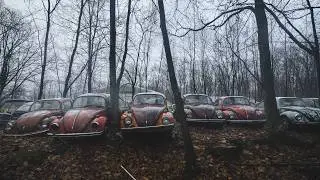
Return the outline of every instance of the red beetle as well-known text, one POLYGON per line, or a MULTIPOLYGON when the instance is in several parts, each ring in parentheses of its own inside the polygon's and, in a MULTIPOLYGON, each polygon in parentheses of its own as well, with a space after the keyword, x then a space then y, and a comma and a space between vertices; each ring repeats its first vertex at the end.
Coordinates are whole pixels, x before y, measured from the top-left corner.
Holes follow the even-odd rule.
POLYGON ((258 109, 250 103, 249 99, 243 96, 223 96, 225 97, 220 97, 216 99, 215 104, 219 109, 223 111, 224 116, 228 122, 235 123, 245 123, 260 122, 264 122, 266 121, 265 117, 264 112, 258 109))
POLYGON ((183 96, 184 104, 184 110, 187 116, 186 121, 189 122, 210 123, 217 123, 221 124, 225 123, 225 118, 224 120, 223 112, 215 107, 210 97, 204 94, 187 94, 183 96))
POLYGON ((168 111, 166 98, 163 94, 154 92, 148 93, 139 93, 134 96, 133 101, 129 110, 124 112, 121 116, 120 127, 123 132, 147 132, 164 131, 164 132, 168 131, 172 131, 174 126, 175 120, 172 113, 168 111))
POLYGON ((66 114, 61 118, 57 118, 51 122, 50 126, 50 130, 48 135, 52 136, 61 137, 71 137, 94 136, 103 135, 106 131, 106 125, 110 118, 109 118, 111 113, 109 112, 110 106, 110 95, 102 93, 98 94, 89 93, 81 95, 74 100, 72 105, 72 109, 66 112, 66 114))
POLYGON ((56 98, 52 99, 45 99, 39 100, 35 102, 31 105, 31 112, 26 113, 22 115, 16 120, 9 121, 6 128, 4 132, 5 132, 7 136, 24 136, 31 135, 40 134, 44 133, 48 131, 50 122, 59 117, 63 116, 66 111, 71 107, 71 100, 67 98, 56 98))

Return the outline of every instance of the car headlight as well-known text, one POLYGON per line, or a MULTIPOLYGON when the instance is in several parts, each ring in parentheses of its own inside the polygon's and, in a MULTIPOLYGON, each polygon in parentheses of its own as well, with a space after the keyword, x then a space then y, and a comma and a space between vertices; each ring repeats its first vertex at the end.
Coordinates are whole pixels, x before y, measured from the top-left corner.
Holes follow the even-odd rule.
POLYGON ((14 121, 9 121, 7 125, 9 127, 13 127, 14 126, 16 122, 14 121))
POLYGON ((43 128, 47 128, 49 123, 50 123, 51 119, 52 118, 46 118, 42 120, 41 127, 43 128))
POLYGON ((236 118, 236 114, 232 111, 230 111, 229 114, 229 118, 231 119, 235 119, 236 118))
POLYGON ((222 119, 223 117, 223 112, 220 110, 216 110, 215 113, 216 111, 217 118, 222 119))
POLYGON ((295 116, 295 120, 299 122, 305 121, 304 120, 304 119, 303 115, 299 114, 298 114, 296 115, 295 116))
POLYGON ((128 116, 126 119, 125 117, 125 124, 127 125, 131 125, 132 121, 128 116))
POLYGON ((256 114, 258 115, 262 115, 263 114, 262 111, 258 110, 256 110, 256 114))
POLYGON ((192 118, 192 111, 189 109, 185 109, 185 111, 187 118, 192 118))
POLYGON ((52 123, 50 127, 52 130, 57 131, 59 128, 59 124, 55 122, 56 123, 52 123))
POLYGON ((170 122, 168 117, 163 117, 163 121, 162 119, 163 125, 168 125, 170 122))
POLYGON ((96 121, 92 123, 91 126, 93 129, 97 129, 99 127, 99 123, 96 121))

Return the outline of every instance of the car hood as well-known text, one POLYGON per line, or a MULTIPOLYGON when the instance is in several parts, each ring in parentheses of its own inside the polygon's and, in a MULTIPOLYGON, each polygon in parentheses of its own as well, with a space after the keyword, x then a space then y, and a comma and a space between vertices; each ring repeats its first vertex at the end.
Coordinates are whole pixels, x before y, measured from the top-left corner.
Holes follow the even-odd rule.
POLYGON ((289 106, 287 107, 281 107, 280 110, 289 111, 294 111, 302 114, 310 120, 313 121, 320 121, 320 109, 318 108, 307 107, 293 106, 289 106))
POLYGON ((81 132, 85 130, 85 129, 88 125, 95 117, 98 114, 104 110, 105 109, 100 108, 92 109, 85 108, 83 109, 74 109, 67 111, 62 120, 62 123, 66 132, 81 132))
POLYGON ((55 116, 60 115, 62 115, 62 111, 56 110, 38 110, 40 111, 35 111, 23 114, 23 115, 19 117, 16 121, 17 126, 26 126, 30 127, 35 126, 43 119, 47 117, 55 116))
POLYGON ((0 121, 9 121, 11 117, 11 114, 7 113, 0 113, 0 121))
POLYGON ((249 119, 254 118, 252 119, 256 118, 256 108, 251 106, 245 105, 232 105, 230 106, 226 106, 225 108, 226 110, 230 110, 236 113, 237 117, 243 119, 249 119))
POLYGON ((204 104, 200 104, 202 105, 185 105, 184 109, 190 109, 197 118, 210 118, 214 116, 215 116, 216 112, 215 114, 216 107, 212 105, 204 104))
POLYGON ((139 126, 151 126, 156 125, 158 118, 165 108, 166 107, 154 106, 147 106, 143 107, 132 107, 131 109, 135 117, 136 121, 136 122, 138 125, 139 126))
POLYGON ((28 111, 14 111, 16 112, 12 113, 12 118, 15 119, 19 118, 22 114, 28 113, 28 111))

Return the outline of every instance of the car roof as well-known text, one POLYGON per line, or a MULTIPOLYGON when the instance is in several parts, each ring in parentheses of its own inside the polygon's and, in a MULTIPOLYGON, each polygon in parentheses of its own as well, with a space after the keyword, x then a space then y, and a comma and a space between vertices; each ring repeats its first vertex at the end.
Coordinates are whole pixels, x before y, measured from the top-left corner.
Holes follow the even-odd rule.
POLYGON ((319 98, 301 98, 304 99, 317 100, 319 98))
POLYGON ((248 98, 245 96, 222 96, 218 98, 223 99, 233 97, 239 97, 248 98))
POLYGON ((34 103, 33 101, 29 101, 31 102, 27 102, 22 105, 30 105, 34 103))
POLYGON ((134 98, 139 95, 159 95, 164 97, 165 98, 166 98, 164 94, 157 92, 142 92, 144 93, 139 93, 135 94, 133 98, 134 98))
POLYGON ((67 101, 71 101, 71 99, 69 98, 49 98, 45 99, 40 99, 36 101, 57 101, 62 102, 67 101))
POLYGON ((302 99, 299 97, 276 97, 276 99, 287 98, 288 99, 292 99, 297 98, 302 99))
POLYGON ((84 93, 86 94, 82 94, 77 97, 77 98, 80 97, 97 96, 98 96, 106 98, 110 98, 110 94, 104 93, 84 93))
POLYGON ((2 103, 9 102, 33 102, 31 100, 21 99, 6 99, 2 101, 4 102, 2 103))
POLYGON ((206 94, 194 94, 190 93, 188 94, 184 94, 183 97, 192 96, 193 95, 194 96, 198 95, 199 96, 205 96, 210 97, 206 94))

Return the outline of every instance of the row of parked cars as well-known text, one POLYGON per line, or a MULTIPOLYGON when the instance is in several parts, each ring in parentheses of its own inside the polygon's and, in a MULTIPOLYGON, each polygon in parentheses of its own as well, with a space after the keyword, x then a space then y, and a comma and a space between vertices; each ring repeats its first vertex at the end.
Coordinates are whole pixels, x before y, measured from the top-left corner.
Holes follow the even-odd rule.
MULTIPOLYGON (((66 98, 43 99, 33 102, 15 100, 10 101, 6 101, 1 107, 1 111, 7 111, 0 114, 0 121, 3 126, 5 123, 4 132, 5 136, 23 136, 39 134, 46 134, 50 136, 63 137, 98 136, 106 133, 110 124, 113 120, 111 116, 110 105, 110 95, 102 93, 98 94, 88 93, 79 96, 73 100, 66 98), (17 101, 21 106, 14 111, 9 107, 13 106, 17 107, 17 101)), ((211 98, 204 94, 185 94, 183 98, 187 122, 206 123, 261 123, 265 122, 264 103, 251 103, 248 98, 241 96, 225 96, 217 98, 213 103, 211 98)), ((176 122, 173 115, 175 108, 174 104, 169 106, 166 98, 163 94, 155 92, 149 92, 147 93, 138 93, 134 97, 128 108, 120 112, 120 129, 124 132, 153 132, 157 131, 166 132, 171 132, 176 122)), ((293 97, 277 97, 276 99, 281 117, 288 126, 297 125, 301 125, 320 124, 320 114, 319 103, 317 99, 304 99, 293 97)))

